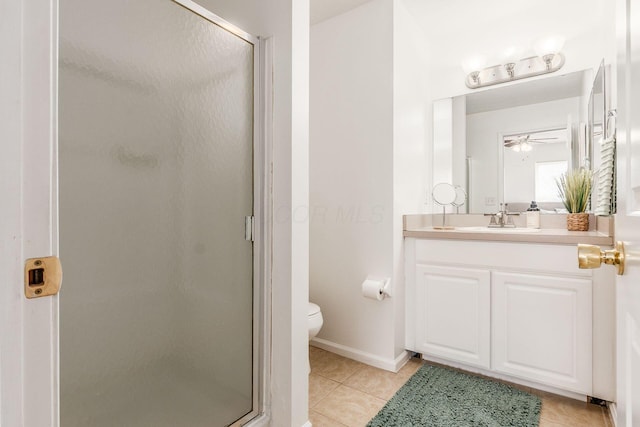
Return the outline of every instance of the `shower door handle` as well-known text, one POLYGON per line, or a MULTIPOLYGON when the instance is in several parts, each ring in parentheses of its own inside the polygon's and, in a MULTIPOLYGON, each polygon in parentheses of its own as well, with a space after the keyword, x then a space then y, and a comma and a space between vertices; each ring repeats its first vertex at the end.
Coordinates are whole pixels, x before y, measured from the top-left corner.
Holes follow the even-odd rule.
POLYGON ((254 242, 254 216, 245 216, 245 240, 254 242))

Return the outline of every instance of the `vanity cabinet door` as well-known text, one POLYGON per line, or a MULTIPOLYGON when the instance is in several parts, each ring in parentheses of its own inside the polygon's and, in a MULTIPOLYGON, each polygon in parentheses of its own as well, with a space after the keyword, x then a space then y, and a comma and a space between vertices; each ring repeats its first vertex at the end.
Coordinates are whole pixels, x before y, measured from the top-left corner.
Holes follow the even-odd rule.
POLYGON ((415 271, 415 306, 416 322, 415 326, 416 350, 425 354, 489 369, 490 365, 490 274, 489 270, 472 269, 418 264, 415 271))
POLYGON ((590 395, 592 390, 592 280, 580 278, 494 272, 492 279, 492 370, 577 392, 590 395))

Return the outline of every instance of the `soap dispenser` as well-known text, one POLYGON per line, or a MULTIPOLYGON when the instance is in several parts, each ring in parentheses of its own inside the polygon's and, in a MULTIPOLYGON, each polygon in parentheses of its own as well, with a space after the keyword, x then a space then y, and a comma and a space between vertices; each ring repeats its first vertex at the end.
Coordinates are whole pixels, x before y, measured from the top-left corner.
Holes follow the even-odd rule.
POLYGON ((540 228, 540 211, 535 201, 532 201, 530 206, 527 210, 526 215, 526 228, 540 228))

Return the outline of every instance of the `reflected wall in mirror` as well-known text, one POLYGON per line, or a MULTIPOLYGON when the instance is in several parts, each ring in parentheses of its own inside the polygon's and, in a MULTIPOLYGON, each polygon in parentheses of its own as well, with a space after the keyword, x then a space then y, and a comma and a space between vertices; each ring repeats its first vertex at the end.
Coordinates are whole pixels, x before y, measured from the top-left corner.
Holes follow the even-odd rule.
POLYGON ((525 211, 531 202, 535 200, 542 209, 549 210, 561 209, 563 205, 558 194, 556 179, 569 170, 571 162, 571 148, 572 136, 571 127, 557 128, 502 136, 503 147, 502 152, 503 176, 503 199, 512 211, 525 211))
POLYGON ((591 150, 587 130, 587 113, 588 97, 592 84, 592 70, 584 70, 567 74, 529 81, 445 99, 434 102, 434 176, 448 177, 453 184, 462 186, 468 194, 468 213, 495 213, 499 208, 499 203, 507 202, 511 211, 524 211, 532 200, 538 201, 542 210, 552 211, 562 206, 550 186, 550 174, 555 175, 562 169, 584 166, 591 150))
POLYGON ((602 62, 595 77, 592 90, 589 99, 588 109, 589 121, 589 133, 593 148, 589 156, 597 167, 596 181, 591 199, 591 207, 597 215, 610 215, 616 213, 615 156, 615 141, 609 139, 615 137, 615 113, 608 117, 609 106, 607 105, 606 88, 606 65, 602 62))
POLYGON ((589 131, 592 150, 589 155, 596 171, 593 193, 591 199, 591 207, 596 215, 611 215, 616 213, 616 173, 615 169, 616 149, 615 135, 616 127, 615 111, 609 109, 607 95, 607 76, 608 70, 603 61, 600 65, 594 81, 588 104, 589 125, 589 131))
MULTIPOLYGON (((597 142, 604 137, 604 127, 606 119, 605 117, 607 108, 605 104, 605 65, 602 61, 594 80, 592 89, 589 97, 588 110, 588 117, 591 146, 594 147, 597 142)), ((590 160, 595 154, 597 157, 597 150, 594 152, 586 153, 586 155, 590 160)))

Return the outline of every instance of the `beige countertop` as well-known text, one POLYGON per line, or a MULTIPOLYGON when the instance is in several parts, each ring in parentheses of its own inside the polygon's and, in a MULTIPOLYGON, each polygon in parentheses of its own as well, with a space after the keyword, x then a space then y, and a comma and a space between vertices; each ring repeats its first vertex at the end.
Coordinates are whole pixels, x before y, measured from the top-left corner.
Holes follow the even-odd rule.
POLYGON ((555 214, 547 218, 541 217, 541 229, 532 230, 523 228, 523 224, 515 223, 520 229, 490 229, 486 227, 487 219, 480 215, 448 215, 446 224, 454 228, 445 230, 433 228, 432 223, 440 224, 442 215, 405 215, 403 237, 435 239, 474 240, 560 244, 573 245, 580 243, 604 246, 612 246, 614 241, 611 231, 613 219, 609 218, 593 217, 590 222, 591 226, 589 231, 566 231, 566 216, 555 214))

